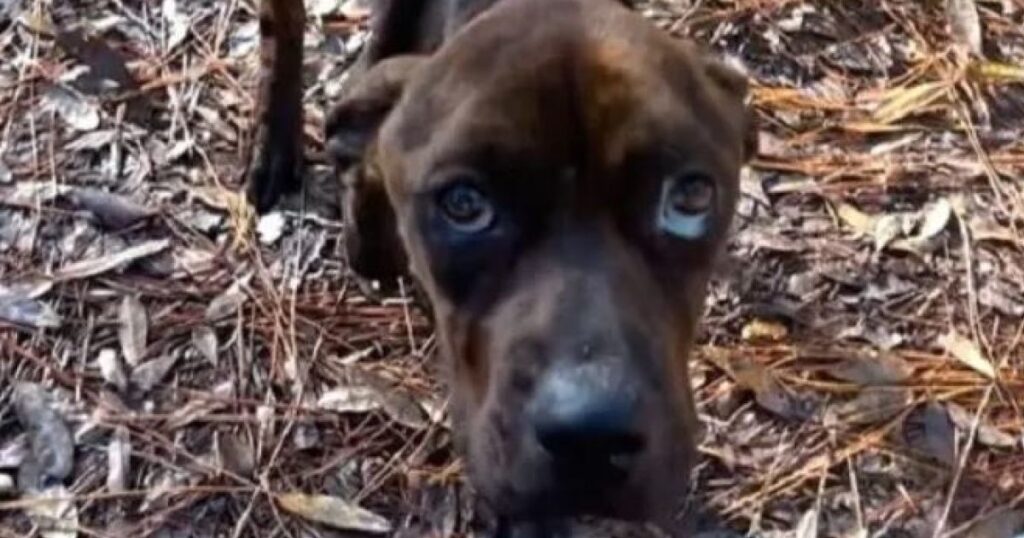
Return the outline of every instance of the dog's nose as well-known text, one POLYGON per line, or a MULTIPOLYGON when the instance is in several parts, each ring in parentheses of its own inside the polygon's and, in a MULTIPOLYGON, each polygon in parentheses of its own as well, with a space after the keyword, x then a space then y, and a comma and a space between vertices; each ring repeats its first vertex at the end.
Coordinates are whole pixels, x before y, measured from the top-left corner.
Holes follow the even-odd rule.
POLYGON ((600 361, 555 368, 544 377, 530 403, 528 412, 532 426, 540 444, 560 465, 585 466, 623 465, 626 457, 636 454, 644 448, 644 439, 637 426, 639 390, 620 369, 600 361))

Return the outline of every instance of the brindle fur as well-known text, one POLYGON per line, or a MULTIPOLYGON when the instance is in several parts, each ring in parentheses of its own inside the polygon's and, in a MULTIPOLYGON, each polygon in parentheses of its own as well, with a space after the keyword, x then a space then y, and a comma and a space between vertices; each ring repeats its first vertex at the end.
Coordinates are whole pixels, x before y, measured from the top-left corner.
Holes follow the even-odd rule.
MULTIPOLYGON (((702 313, 706 283, 727 236, 738 193, 738 173, 757 145, 752 113, 745 105, 746 78, 692 46, 663 34, 637 14, 610 0, 381 0, 370 22, 375 32, 359 62, 353 84, 329 114, 325 134, 330 155, 344 184, 344 214, 350 264, 364 276, 381 279, 411 273, 424 292, 438 332, 439 352, 448 370, 457 447, 466 461, 469 477, 488 505, 518 533, 546 527, 545 521, 584 512, 656 522, 678 536, 674 515, 695 459, 696 416, 686 363, 702 313), (643 396, 641 426, 648 442, 627 483, 587 505, 551 477, 550 465, 532 439, 524 412, 538 383, 558 362, 613 361, 643 396), (430 195, 453 166, 477 172, 492 192, 506 225, 498 234, 466 244, 446 240, 431 212, 430 195), (711 174, 717 186, 715 218, 708 234, 699 240, 678 240, 652 230, 651 208, 661 177, 696 166, 711 174)), ((298 147, 301 113, 297 56, 301 58, 301 1, 267 0, 264 11, 272 16, 265 44, 262 122, 267 132, 257 147, 248 192, 259 210, 269 209, 281 193, 299 187, 298 147)))

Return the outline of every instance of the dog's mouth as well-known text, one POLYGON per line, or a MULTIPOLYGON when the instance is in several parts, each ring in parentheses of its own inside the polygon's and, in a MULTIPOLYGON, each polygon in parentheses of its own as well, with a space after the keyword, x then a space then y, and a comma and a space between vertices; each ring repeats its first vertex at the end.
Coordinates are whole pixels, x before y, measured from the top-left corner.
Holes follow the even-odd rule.
POLYGON ((499 526, 494 538, 669 538, 669 535, 655 525, 650 523, 618 520, 592 517, 577 517, 558 520, 551 520, 540 522, 503 522, 499 526))

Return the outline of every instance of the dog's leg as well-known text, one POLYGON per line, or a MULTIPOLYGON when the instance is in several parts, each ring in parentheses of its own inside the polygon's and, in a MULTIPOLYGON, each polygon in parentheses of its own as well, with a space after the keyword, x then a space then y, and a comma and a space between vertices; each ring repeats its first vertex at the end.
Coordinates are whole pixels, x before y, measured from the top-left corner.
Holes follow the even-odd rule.
POLYGON ((250 154, 247 175, 247 195, 250 203, 254 205, 258 213, 264 213, 273 207, 281 196, 298 190, 302 181, 303 136, 302 79, 303 45, 305 9, 301 0, 260 0, 259 24, 261 38, 259 83, 255 119, 255 135, 249 148, 250 154))

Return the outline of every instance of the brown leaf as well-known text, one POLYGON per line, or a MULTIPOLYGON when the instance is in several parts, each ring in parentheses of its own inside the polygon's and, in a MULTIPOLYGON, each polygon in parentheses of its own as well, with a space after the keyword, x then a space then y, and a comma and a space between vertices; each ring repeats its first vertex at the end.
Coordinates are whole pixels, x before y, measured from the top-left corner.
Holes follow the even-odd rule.
POLYGON ((206 322, 211 322, 218 321, 226 317, 234 314, 246 301, 248 297, 244 291, 244 287, 248 283, 248 278, 243 278, 233 284, 220 295, 214 298, 208 306, 205 315, 206 322))
POLYGON ((30 518, 40 529, 40 535, 44 538, 76 538, 79 525, 78 511, 73 500, 73 495, 65 486, 59 485, 42 490, 31 490, 25 499, 33 501, 27 506, 26 511, 30 518))
POLYGON ((90 278, 122 267, 139 260, 156 254, 168 248, 170 244, 168 239, 150 241, 125 249, 120 252, 98 258, 76 262, 68 265, 60 269, 54 274, 53 279, 58 282, 90 278))
POLYGON ((129 433, 125 426, 118 426, 111 437, 107 449, 108 470, 107 479, 107 487, 110 492, 122 492, 126 490, 130 472, 131 443, 129 433))
POLYGON ((788 330, 786 326, 780 323, 773 321, 758 319, 753 319, 742 328, 741 337, 744 341, 753 342, 779 342, 784 340, 788 335, 788 330))
POLYGON ((0 295, 0 319, 19 326, 41 329, 59 329, 63 324, 63 319, 54 309, 44 302, 30 298, 11 295, 0 295))
POLYGON ((966 538, 1019 538, 1024 532, 1024 510, 1000 510, 990 514, 973 525, 970 530, 966 535, 966 538))
POLYGON ((938 338, 938 344, 952 356, 961 362, 990 379, 995 379, 996 375, 995 369, 989 360, 984 357, 981 351, 973 341, 959 334, 955 329, 951 329, 950 332, 938 338))
MULTIPOLYGON (((1018 440, 1012 436, 1000 430, 989 422, 985 417, 981 417, 977 430, 977 441, 983 445, 993 448, 1010 448, 1018 445, 1018 440)), ((954 403, 949 403, 947 407, 949 412, 949 415, 955 425, 964 432, 969 432, 974 420, 974 415, 968 412, 962 407, 954 403)))
POLYGON ((121 230, 130 227, 140 221, 154 216, 156 212, 151 209, 136 203, 122 196, 96 189, 86 188, 75 188, 69 196, 75 205, 91 213, 102 227, 108 230, 121 230))
POLYGON ((873 357, 859 357, 844 360, 833 369, 828 370, 829 374, 839 379, 865 386, 892 385, 901 383, 908 380, 913 370, 907 362, 894 354, 886 353, 873 357))
POLYGON ((839 218, 859 235, 868 236, 872 235, 878 219, 861 211, 852 205, 847 203, 840 203, 837 208, 837 213, 839 218))
POLYGON ((910 391, 904 388, 894 388, 868 387, 851 400, 831 406, 825 414, 825 423, 830 427, 850 425, 868 425, 875 424, 888 420, 906 409, 913 399, 910 391))
POLYGON ((121 302, 119 313, 119 320, 120 324, 118 333, 123 355, 127 363, 133 367, 139 364, 144 357, 148 338, 148 321, 146 309, 138 298, 128 295, 121 302))
POLYGON ((48 391, 38 384, 24 382, 16 385, 13 397, 15 411, 19 421, 28 434, 30 450, 28 456, 31 465, 22 465, 23 474, 19 481, 25 483, 28 488, 35 488, 50 479, 60 482, 67 478, 73 469, 74 459, 74 446, 71 434, 63 419, 54 407, 52 398, 48 391))
POLYGON ((946 0, 946 6, 947 18, 949 22, 953 36, 959 44, 966 47, 971 53, 982 55, 982 33, 980 20, 975 0, 946 0))
POLYGON ((382 517, 337 497, 322 495, 310 495, 296 492, 283 494, 276 497, 281 508, 295 515, 311 521, 317 522, 336 529, 377 534, 384 534, 391 531, 392 525, 382 517))
POLYGON ((117 355, 116 351, 109 348, 105 348, 98 353, 97 360, 101 375, 106 382, 112 385, 122 392, 127 389, 128 379, 123 366, 117 355))
POLYGON ((192 344, 212 366, 217 366, 219 362, 218 357, 218 340, 215 331, 210 327, 206 325, 202 325, 195 328, 192 332, 192 344))
POLYGON ((951 466, 956 464, 956 441, 953 423, 944 407, 934 402, 930 402, 908 416, 903 426, 904 439, 908 446, 939 461, 951 466))
POLYGON ((238 435, 227 434, 218 437, 217 452, 218 463, 220 467, 240 476, 249 476, 255 468, 255 456, 252 446, 238 435))
POLYGON ((162 358, 152 360, 141 364, 134 369, 131 374, 131 383, 143 392, 148 392, 167 375, 177 362, 178 358, 177 354, 170 354, 162 358))

